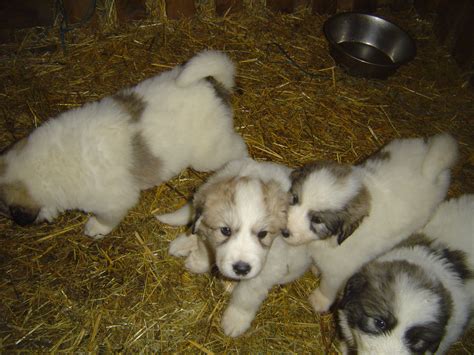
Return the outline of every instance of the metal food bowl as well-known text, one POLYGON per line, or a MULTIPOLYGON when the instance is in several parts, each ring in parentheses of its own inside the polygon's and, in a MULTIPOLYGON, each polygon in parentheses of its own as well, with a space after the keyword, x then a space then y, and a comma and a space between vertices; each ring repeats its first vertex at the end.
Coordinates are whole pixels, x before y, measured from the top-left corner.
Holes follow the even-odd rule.
POLYGON ((399 67, 414 58, 416 51, 416 46, 413 40, 406 32, 396 25, 375 15, 351 12, 337 14, 326 21, 323 28, 324 33, 329 43, 330 54, 338 64, 344 68, 350 75, 384 79, 396 72, 399 67))

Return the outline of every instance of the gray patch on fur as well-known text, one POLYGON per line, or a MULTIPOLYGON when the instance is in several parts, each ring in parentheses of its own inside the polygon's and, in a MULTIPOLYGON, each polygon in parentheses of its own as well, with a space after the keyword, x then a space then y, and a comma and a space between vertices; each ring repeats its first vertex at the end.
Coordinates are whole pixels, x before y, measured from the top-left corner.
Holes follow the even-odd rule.
POLYGON ((342 209, 338 210, 309 211, 310 227, 316 234, 313 224, 316 219, 325 226, 325 233, 317 233, 322 240, 332 236, 337 236, 338 244, 340 244, 352 234, 369 214, 370 208, 370 195, 364 186, 342 209))
POLYGON ((230 105, 230 92, 218 81, 213 77, 209 76, 204 79, 212 85, 217 95, 225 104, 230 105))
POLYGON ((323 161, 317 161, 305 165, 299 168, 292 171, 291 176, 292 183, 292 187, 297 188, 301 186, 308 176, 314 172, 319 170, 326 169, 331 173, 338 179, 343 179, 349 175, 352 171, 352 166, 345 164, 340 164, 335 162, 323 161))
POLYGON ((143 138, 139 133, 133 137, 132 143, 133 157, 133 165, 131 172, 134 177, 139 183, 141 189, 149 188, 157 185, 161 183, 161 168, 162 164, 161 160, 152 153, 145 142, 143 138))
POLYGON ((113 99, 120 104, 130 117, 131 122, 138 122, 140 119, 146 107, 146 103, 134 92, 119 92, 113 96, 113 99))

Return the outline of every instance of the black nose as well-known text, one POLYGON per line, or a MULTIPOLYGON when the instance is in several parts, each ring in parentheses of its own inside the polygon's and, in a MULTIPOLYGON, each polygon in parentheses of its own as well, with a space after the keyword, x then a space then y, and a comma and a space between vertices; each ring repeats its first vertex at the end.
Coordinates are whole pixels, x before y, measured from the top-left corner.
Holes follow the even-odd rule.
POLYGON ((240 261, 234 264, 233 263, 233 268, 234 272, 238 275, 244 276, 250 272, 251 268, 251 266, 247 263, 240 261))
POLYGON ((284 238, 286 238, 290 237, 290 233, 288 229, 283 229, 282 228, 281 233, 284 238))

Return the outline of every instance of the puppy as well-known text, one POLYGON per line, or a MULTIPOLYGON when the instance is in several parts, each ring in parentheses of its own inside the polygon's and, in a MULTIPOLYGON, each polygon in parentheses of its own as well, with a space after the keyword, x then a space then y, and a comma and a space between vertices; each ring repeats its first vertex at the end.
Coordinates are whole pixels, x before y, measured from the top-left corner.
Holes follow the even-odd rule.
POLYGON ((450 180, 450 167, 455 163, 457 155, 457 145, 454 139, 446 134, 440 134, 425 141, 421 139, 399 139, 393 141, 360 165, 350 166, 333 163, 314 163, 292 172, 291 205, 288 214, 288 228, 291 236, 284 240, 293 245, 308 243, 315 263, 321 273, 320 286, 310 295, 310 301, 316 312, 326 312, 333 302, 340 288, 354 272, 367 262, 390 249, 424 225, 435 209, 445 196, 450 180))
POLYGON ((203 51, 184 64, 106 98, 63 113, 45 123, 0 156, 0 209, 3 215, 11 218, 21 226, 44 220, 51 221, 64 210, 77 209, 92 213, 85 227, 85 235, 97 238, 108 234, 137 202, 141 190, 155 186, 172 177, 188 166, 203 172, 218 169, 230 160, 247 156, 246 147, 241 137, 234 132, 229 95, 234 84, 235 66, 225 54, 214 51, 203 51))
POLYGON ((348 281, 339 304, 338 321, 343 338, 342 349, 344 353, 355 350, 359 353, 388 354, 433 353, 442 354, 461 336, 473 313, 474 285, 474 252, 473 248, 474 228, 474 195, 468 195, 442 203, 431 220, 420 233, 414 235, 384 255, 367 264, 348 281))
POLYGON ((156 216, 161 222, 174 225, 183 225, 192 220, 191 236, 182 234, 170 244, 170 253, 177 256, 187 256, 186 267, 194 272, 209 272, 214 263, 222 275, 228 278, 239 281, 233 290, 230 302, 223 315, 221 324, 226 335, 235 337, 247 330, 260 306, 270 290, 274 285, 290 282, 303 274, 311 264, 311 258, 305 246, 291 246, 283 242, 281 232, 285 233, 288 202, 287 194, 291 184, 289 178, 290 170, 280 165, 248 159, 232 161, 224 168, 212 176, 195 194, 192 208, 187 206, 171 214, 156 216))

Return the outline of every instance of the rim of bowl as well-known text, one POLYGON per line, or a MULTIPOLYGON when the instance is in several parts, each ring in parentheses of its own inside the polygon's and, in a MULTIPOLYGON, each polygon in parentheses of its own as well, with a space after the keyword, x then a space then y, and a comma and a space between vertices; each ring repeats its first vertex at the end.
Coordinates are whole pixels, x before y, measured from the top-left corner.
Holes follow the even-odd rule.
POLYGON ((360 12, 352 11, 348 11, 346 12, 342 12, 332 16, 325 21, 323 25, 323 32, 325 36, 327 41, 335 48, 342 52, 346 55, 359 62, 382 68, 391 68, 389 69, 397 68, 402 65, 412 60, 416 56, 417 50, 416 44, 412 37, 402 28, 396 24, 382 17, 377 15, 360 12), (332 39, 330 35, 328 30, 328 26, 336 19, 340 17, 350 17, 353 15, 364 16, 366 17, 379 19, 397 28, 400 32, 405 34, 412 44, 413 46, 413 54, 408 57, 404 60, 395 62, 392 64, 381 64, 368 61, 357 57, 353 55, 349 52, 343 49, 340 44, 332 39))

